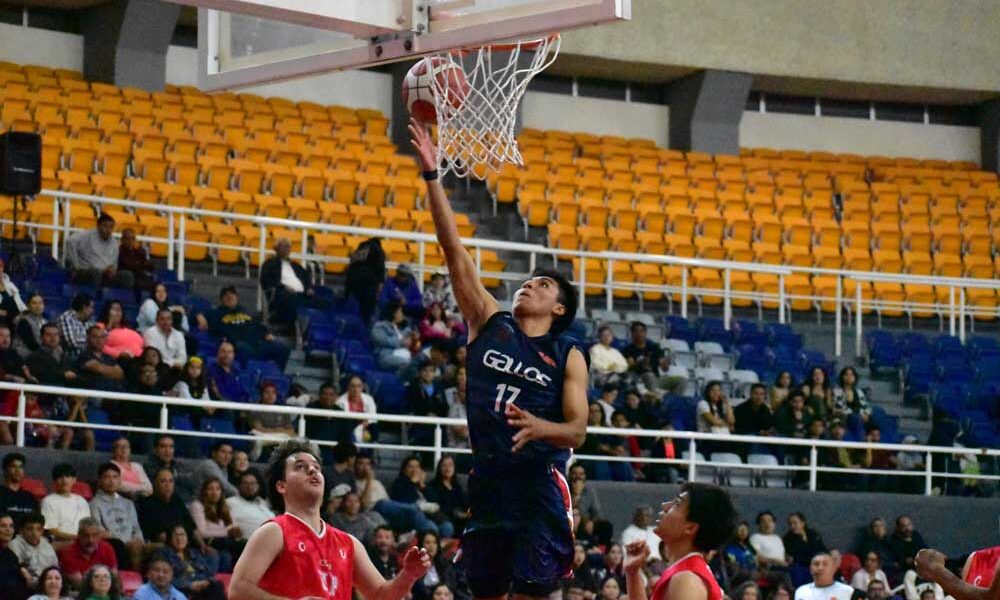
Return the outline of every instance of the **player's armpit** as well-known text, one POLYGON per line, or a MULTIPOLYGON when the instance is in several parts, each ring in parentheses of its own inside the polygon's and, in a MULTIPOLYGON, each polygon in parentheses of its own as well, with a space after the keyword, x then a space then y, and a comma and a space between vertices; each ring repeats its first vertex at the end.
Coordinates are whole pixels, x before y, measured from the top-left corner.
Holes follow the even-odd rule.
POLYGON ((269 522, 260 527, 250 538, 234 569, 230 587, 229 600, 281 600, 280 597, 270 594, 260 589, 257 584, 275 559, 283 549, 283 535, 280 527, 277 523, 269 522))
POLYGON ((707 600, 708 596, 708 591, 703 580, 692 572, 681 572, 670 579, 665 598, 653 600, 707 600))

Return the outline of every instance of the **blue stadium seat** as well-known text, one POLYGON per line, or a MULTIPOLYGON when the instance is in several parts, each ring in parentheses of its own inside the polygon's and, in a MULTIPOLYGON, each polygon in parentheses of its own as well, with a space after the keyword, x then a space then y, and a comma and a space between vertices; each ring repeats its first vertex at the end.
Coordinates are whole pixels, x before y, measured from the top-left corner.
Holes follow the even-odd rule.
POLYGON ((368 372, 365 378, 371 394, 375 399, 379 412, 390 414, 404 414, 408 412, 408 407, 405 402, 405 387, 395 373, 375 370, 368 372))
POLYGON ((333 326, 312 325, 307 329, 306 338, 303 344, 303 349, 307 358, 311 358, 316 353, 321 353, 332 354, 335 350, 335 344, 337 339, 333 326))
MULTIPOLYGON (((238 433, 233 422, 225 419, 201 418, 199 427, 200 431, 217 434, 215 438, 202 438, 201 446, 203 455, 208 456, 212 446, 219 437, 226 437, 238 433)), ((235 450, 241 450, 246 451, 248 444, 246 441, 229 438, 229 441, 235 450)))
MULTIPOLYGON (((95 449, 99 451, 109 451, 117 438, 120 437, 120 433, 114 430, 97 428, 93 430, 95 437, 95 449)), ((89 423, 96 425, 107 425, 111 424, 110 416, 103 409, 93 408, 87 408, 87 419, 89 423)))
POLYGON ((100 297, 104 302, 113 301, 117 301, 124 304, 129 303, 135 303, 135 294, 133 290, 129 290, 116 288, 102 288, 100 291, 100 297))

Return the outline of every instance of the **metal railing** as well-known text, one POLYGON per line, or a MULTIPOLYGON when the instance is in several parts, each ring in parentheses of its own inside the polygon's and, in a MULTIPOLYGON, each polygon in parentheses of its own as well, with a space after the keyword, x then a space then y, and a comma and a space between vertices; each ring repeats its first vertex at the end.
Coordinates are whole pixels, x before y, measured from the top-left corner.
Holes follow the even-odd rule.
MULTIPOLYGON (((1000 288, 1000 280, 928 276, 899 273, 868 272, 619 252, 613 251, 596 252, 562 249, 533 244, 464 237, 463 244, 472 249, 479 275, 508 283, 524 281, 527 272, 491 272, 483 270, 483 252, 489 250, 527 255, 528 273, 542 260, 578 260, 573 276, 581 291, 580 311, 591 301, 590 289, 600 293, 605 310, 614 310, 615 293, 621 291, 637 295, 641 303, 644 292, 665 295, 672 313, 676 302, 681 317, 688 318, 690 301, 694 301, 699 311, 706 302, 721 303, 725 328, 731 327, 735 302, 746 301, 756 304, 761 317, 765 306, 775 306, 780 324, 791 320, 793 301, 807 301, 817 313, 828 312, 834 316, 834 347, 836 356, 843 356, 845 328, 853 320, 855 355, 863 355, 864 314, 874 310, 877 314, 902 312, 911 316, 932 313, 940 319, 941 327, 947 319, 949 333, 966 339, 967 324, 972 328, 976 318, 998 318, 1000 307, 969 305, 967 290, 988 290, 995 296, 1000 288), (861 285, 878 283, 925 285, 948 290, 948 301, 928 303, 895 300, 887 297, 866 298, 861 285), (642 263, 680 268, 680 281, 663 286, 615 279, 615 262, 642 263), (835 278, 833 295, 794 294, 788 287, 788 278, 795 275, 835 278), (738 274, 775 276, 776 291, 734 289, 733 275, 738 274), (699 286, 693 280, 693 269, 713 269, 723 273, 720 288, 699 286), (600 281, 594 278, 590 264, 604 271, 600 281), (852 283, 854 294, 846 292, 852 283)), ((157 210, 168 216, 167 238, 140 236, 140 240, 166 244, 167 268, 176 269, 181 281, 185 276, 185 247, 206 247, 209 251, 236 250, 244 254, 249 278, 249 255, 254 254, 261 265, 271 251, 268 247, 268 228, 299 230, 297 259, 305 262, 348 264, 349 258, 317 254, 310 243, 311 235, 329 233, 404 241, 418 245, 413 265, 418 272, 443 272, 445 267, 428 265, 428 244, 437 244, 436 236, 430 234, 363 228, 147 203, 47 190, 33 202, 53 201, 52 224, 27 222, 18 225, 36 232, 52 230, 52 256, 60 259, 69 233, 77 230, 70 221, 73 202, 130 209, 157 210), (208 217, 259 226, 257 245, 227 245, 187 238, 187 220, 208 217)), ((262 301, 258 294, 258 309, 262 301)))
MULTIPOLYGON (((870 475, 922 479, 924 495, 932 494, 935 479, 955 479, 985 481, 1000 481, 1000 475, 958 473, 934 470, 934 456, 973 454, 978 457, 1000 457, 1000 450, 932 446, 913 444, 893 444, 719 434, 684 431, 588 427, 588 434, 687 441, 689 450, 679 458, 628 457, 575 454, 572 460, 587 462, 598 461, 635 463, 671 466, 684 473, 688 481, 721 479, 731 471, 748 471, 751 478, 764 478, 770 473, 784 473, 788 479, 796 473, 808 473, 808 490, 817 491, 819 477, 824 474, 863 476, 870 475), (819 453, 823 449, 872 450, 918 453, 924 458, 924 469, 917 471, 839 468, 820 464, 819 453), (791 455, 808 449, 808 464, 752 464, 741 462, 722 462, 704 458, 698 450, 698 444, 744 444, 753 447, 781 448, 791 455)), ((0 416, 0 422, 13 422, 16 426, 16 446, 25 446, 27 425, 40 425, 202 438, 219 438, 249 442, 266 441, 281 442, 285 437, 262 434, 254 435, 189 430, 171 427, 171 410, 210 408, 255 413, 278 413, 297 418, 296 431, 298 436, 306 437, 307 417, 321 417, 381 423, 394 423, 402 426, 425 425, 434 427, 433 444, 358 442, 356 446, 369 449, 433 453, 435 466, 444 454, 470 454, 470 449, 448 447, 445 441, 445 427, 468 425, 464 419, 349 412, 289 406, 190 400, 164 396, 154 396, 59 387, 0 382, 0 390, 18 391, 17 413, 13 416, 0 416), (29 394, 71 397, 93 400, 153 404, 160 406, 159 423, 156 428, 32 418, 26 416, 27 398, 29 394)), ((336 442, 313 439, 318 446, 335 446, 336 442)))

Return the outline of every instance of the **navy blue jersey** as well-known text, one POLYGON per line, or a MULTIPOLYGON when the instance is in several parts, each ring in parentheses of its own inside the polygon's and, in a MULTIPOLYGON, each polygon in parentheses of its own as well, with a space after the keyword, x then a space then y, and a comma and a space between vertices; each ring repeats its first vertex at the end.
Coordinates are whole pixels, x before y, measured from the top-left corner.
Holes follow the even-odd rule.
POLYGON ((511 450, 517 429, 508 425, 505 413, 506 405, 511 402, 539 418, 554 422, 564 422, 562 394, 567 357, 575 343, 546 335, 533 338, 525 335, 509 312, 498 312, 488 319, 468 347, 467 364, 467 411, 471 446, 477 463, 495 467, 518 466, 536 466, 539 473, 547 473, 547 465, 554 465, 563 472, 571 451, 543 441, 530 442, 515 454, 511 450))

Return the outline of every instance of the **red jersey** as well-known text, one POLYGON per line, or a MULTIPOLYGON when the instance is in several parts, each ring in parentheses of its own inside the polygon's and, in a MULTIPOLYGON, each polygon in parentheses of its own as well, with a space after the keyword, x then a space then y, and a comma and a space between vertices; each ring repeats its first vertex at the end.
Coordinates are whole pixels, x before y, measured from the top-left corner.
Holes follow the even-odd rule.
POLYGON ((970 584, 980 588, 988 588, 991 586, 1000 556, 1000 546, 993 547, 975 551, 971 556, 969 571, 966 575, 965 581, 970 584))
POLYGON ((659 579, 653 587, 651 600, 666 600, 666 593, 671 579, 680 572, 691 572, 698 576, 706 586, 708 600, 723 600, 723 593, 703 556, 698 553, 691 553, 679 560, 662 573, 659 579))
POLYGON ((308 596, 314 596, 331 600, 351 600, 353 587, 354 542, 351 536, 323 522, 323 531, 318 534, 308 525, 296 516, 286 513, 272 519, 282 530, 284 547, 269 567, 258 583, 258 587, 267 592, 282 597, 296 599, 308 596))

